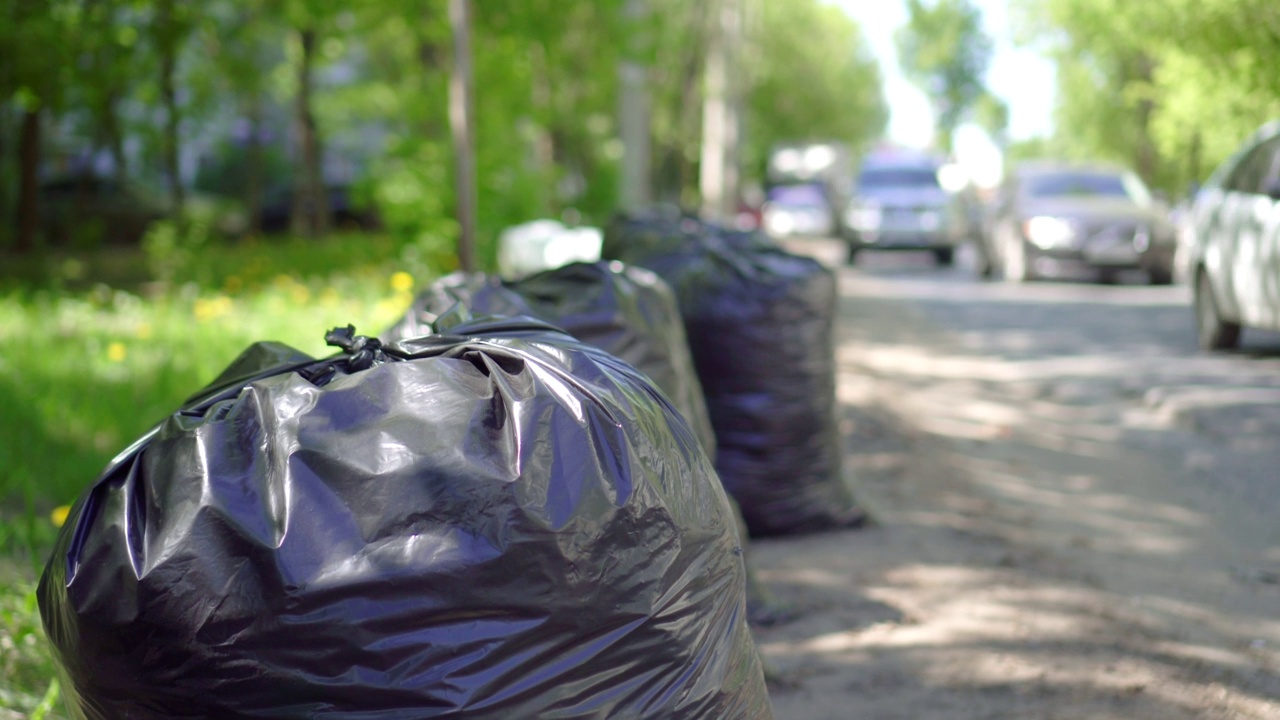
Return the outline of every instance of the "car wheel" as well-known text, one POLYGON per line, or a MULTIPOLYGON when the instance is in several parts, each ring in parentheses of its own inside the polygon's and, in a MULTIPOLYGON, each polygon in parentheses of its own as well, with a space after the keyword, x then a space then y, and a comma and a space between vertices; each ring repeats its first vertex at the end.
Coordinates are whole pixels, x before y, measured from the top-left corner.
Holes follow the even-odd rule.
POLYGON ((1006 243, 1006 248, 1002 258, 1002 273, 1005 280, 1010 282, 1021 283, 1032 279, 1024 241, 1020 238, 1015 237, 1006 243))
POLYGON ((932 251, 937 265, 947 267, 954 266, 954 248, 937 248, 932 251))
POLYGON ((1240 338, 1241 328, 1239 324, 1226 320, 1221 316, 1208 273, 1202 269, 1198 274, 1194 292, 1194 308, 1199 346, 1205 350, 1226 350, 1238 347, 1240 338))
POLYGON ((1116 285, 1119 281, 1120 275, 1119 271, 1111 269, 1103 269, 1098 271, 1098 280, 1101 284, 1108 285, 1116 285))
POLYGON ((1173 273, 1171 268, 1166 268, 1154 266, 1148 269, 1148 280, 1150 285, 1157 286, 1163 286, 1173 284, 1173 273))
POLYGON ((856 260, 860 249, 856 244, 848 242, 846 258, 846 264, 852 266, 856 264, 856 260))

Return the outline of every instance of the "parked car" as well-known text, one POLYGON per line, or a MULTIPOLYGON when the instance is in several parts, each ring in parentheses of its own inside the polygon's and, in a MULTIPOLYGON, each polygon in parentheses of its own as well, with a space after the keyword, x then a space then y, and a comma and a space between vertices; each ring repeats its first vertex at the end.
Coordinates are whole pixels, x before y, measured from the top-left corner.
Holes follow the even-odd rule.
POLYGON ((822 185, 818 183, 800 183, 775 186, 766 191, 766 198, 762 210, 762 222, 767 233, 775 237, 799 236, 828 237, 835 233, 835 217, 822 185))
POLYGON ((1192 209, 1191 236, 1188 242, 1188 267, 1194 293, 1194 306, 1199 343, 1205 349, 1230 349, 1239 345, 1242 326, 1280 331, 1280 121, 1263 127, 1245 142, 1235 155, 1218 168, 1197 194, 1192 209))
POLYGON ((885 154, 868 156, 861 166, 850 203, 844 212, 845 238, 848 244, 848 260, 851 264, 862 249, 905 250, 927 250, 932 252, 940 266, 954 263, 954 250, 969 236, 970 216, 960 197, 943 188, 938 174, 945 164, 933 157, 910 154, 885 154))
POLYGON ((1021 282, 1041 277, 1051 277, 1093 270, 1103 282, 1114 282, 1122 270, 1145 269, 1152 284, 1170 284, 1178 236, 1166 210, 1133 172, 1107 165, 1034 162, 1017 166, 1007 177, 996 198, 990 223, 980 248, 979 271, 985 277, 999 272, 1006 280, 1021 282))

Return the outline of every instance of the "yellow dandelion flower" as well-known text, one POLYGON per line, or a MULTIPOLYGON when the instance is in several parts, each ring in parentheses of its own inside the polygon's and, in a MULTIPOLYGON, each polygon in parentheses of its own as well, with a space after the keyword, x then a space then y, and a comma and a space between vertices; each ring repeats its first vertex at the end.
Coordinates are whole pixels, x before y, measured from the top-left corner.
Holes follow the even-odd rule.
POLYGON ((116 363, 121 362, 127 357, 127 349, 124 344, 117 342, 111 342, 107 348, 107 359, 111 362, 116 363))
POLYGON ((66 522, 71 508, 69 505, 62 505, 53 509, 50 514, 50 520, 55 527, 60 527, 66 522))
POLYGON ((390 284, 392 289, 399 293, 409 292, 414 287, 414 279, 410 273, 403 271, 398 271, 390 276, 390 284))
POLYGON ((295 283, 295 279, 289 274, 282 273, 275 276, 272 281, 274 285, 280 288, 286 288, 290 287, 295 283))
POLYGON ((153 334, 152 326, 148 323, 140 323, 135 330, 135 337, 143 340, 150 339, 153 334))
POLYGON ((336 289, 329 287, 331 288, 326 288, 321 292, 319 300, 321 304, 327 307, 335 306, 340 302, 341 298, 336 289))
POLYGON ((197 321, 203 322, 212 318, 214 310, 213 305, 211 301, 203 298, 199 298, 195 300, 193 307, 193 313, 197 321))
POLYGON ((311 294, 309 288, 305 285, 300 284, 293 286, 290 290, 290 294, 292 301, 296 304, 301 305, 307 303, 311 294))

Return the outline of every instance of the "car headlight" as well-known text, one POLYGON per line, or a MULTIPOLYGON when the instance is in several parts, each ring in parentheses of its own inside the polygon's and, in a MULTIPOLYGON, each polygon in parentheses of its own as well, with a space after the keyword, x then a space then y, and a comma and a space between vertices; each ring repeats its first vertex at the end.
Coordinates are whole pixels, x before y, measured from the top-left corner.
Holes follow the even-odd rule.
POLYGON ((767 229, 772 232, 781 235, 785 235, 790 233, 795 230, 796 226, 795 219, 790 212, 777 209, 771 209, 765 216, 765 224, 767 229))
POLYGON ((846 214, 846 223, 855 230, 866 231, 874 231, 879 229, 882 221, 882 211, 877 205, 854 205, 849 208, 846 214))
POLYGON ((1076 229, 1072 223, 1064 219, 1048 216, 1036 216, 1025 222, 1023 228, 1025 237, 1036 246, 1044 249, 1048 249, 1070 245, 1076 236, 1076 229))

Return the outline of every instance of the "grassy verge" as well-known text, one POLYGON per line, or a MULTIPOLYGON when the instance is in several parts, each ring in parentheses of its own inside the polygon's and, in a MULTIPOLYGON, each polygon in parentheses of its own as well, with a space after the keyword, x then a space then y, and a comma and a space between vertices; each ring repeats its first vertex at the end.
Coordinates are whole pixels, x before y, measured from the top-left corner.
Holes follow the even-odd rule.
POLYGON ((359 236, 322 243, 251 244, 208 251, 170 283, 134 283, 128 291, 90 282, 83 292, 12 283, 0 292, 0 432, 0 720, 10 717, 59 717, 50 696, 57 694, 34 600, 34 584, 57 530, 58 509, 76 499, 111 457, 209 381, 248 344, 258 340, 279 340, 318 357, 334 353, 322 342, 325 330, 350 323, 373 334, 393 323, 408 306, 417 283, 399 250, 384 239, 359 236))

